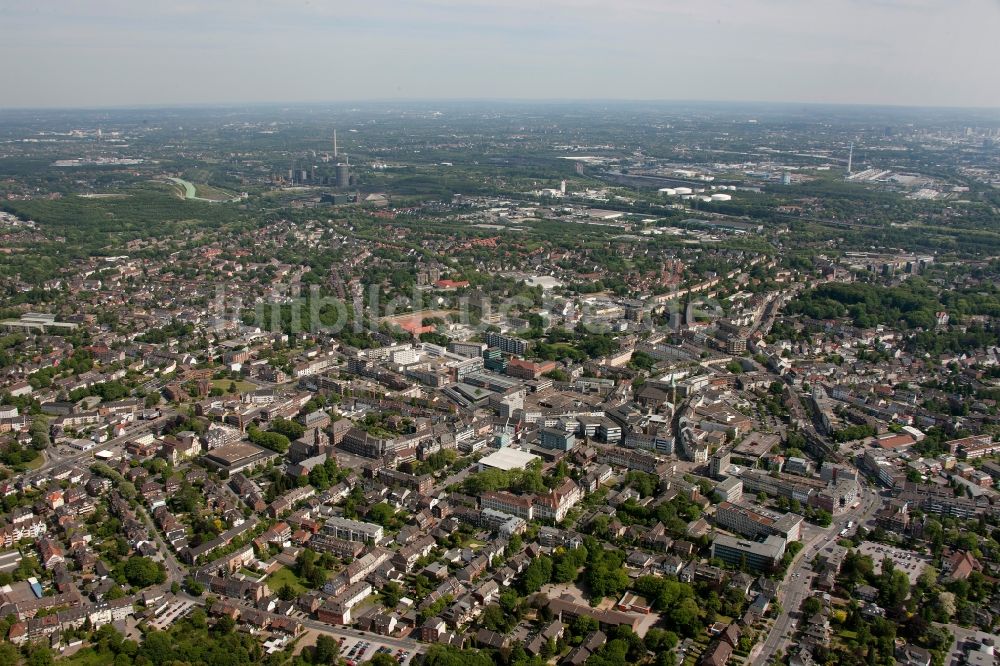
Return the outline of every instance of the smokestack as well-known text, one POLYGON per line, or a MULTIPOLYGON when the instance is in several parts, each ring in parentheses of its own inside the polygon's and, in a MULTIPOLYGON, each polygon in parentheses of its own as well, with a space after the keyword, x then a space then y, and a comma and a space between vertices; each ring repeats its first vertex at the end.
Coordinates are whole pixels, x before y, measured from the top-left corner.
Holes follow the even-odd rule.
POLYGON ((335 128, 334 131, 333 138, 334 158, 338 158, 337 132, 335 128))

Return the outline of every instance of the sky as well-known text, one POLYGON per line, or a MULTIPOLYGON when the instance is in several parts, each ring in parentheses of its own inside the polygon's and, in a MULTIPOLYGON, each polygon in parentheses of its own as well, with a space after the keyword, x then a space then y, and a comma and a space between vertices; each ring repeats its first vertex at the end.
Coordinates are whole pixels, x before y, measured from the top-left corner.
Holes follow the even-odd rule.
POLYGON ((759 101, 1000 108, 996 69, 1000 63, 1000 0, 364 0, 0 0, 0 108, 321 102, 410 99, 577 99, 759 101))

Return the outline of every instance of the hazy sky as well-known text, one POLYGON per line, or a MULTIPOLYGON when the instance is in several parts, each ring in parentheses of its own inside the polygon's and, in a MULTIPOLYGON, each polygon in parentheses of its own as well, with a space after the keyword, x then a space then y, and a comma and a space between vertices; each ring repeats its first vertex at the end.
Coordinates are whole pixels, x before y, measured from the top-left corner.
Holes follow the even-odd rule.
POLYGON ((0 107, 326 101, 419 98, 746 100, 1000 107, 997 69, 1000 64, 1000 0, 364 0, 0 0, 0 107))

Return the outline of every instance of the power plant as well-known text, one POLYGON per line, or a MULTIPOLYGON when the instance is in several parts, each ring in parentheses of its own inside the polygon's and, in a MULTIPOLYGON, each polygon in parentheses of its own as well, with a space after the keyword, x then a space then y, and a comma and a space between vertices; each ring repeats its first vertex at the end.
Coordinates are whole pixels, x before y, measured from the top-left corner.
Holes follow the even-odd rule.
MULTIPOLYGON (((345 154, 341 160, 337 133, 334 128, 332 140, 332 153, 326 152, 322 157, 322 161, 327 164, 332 163, 332 172, 314 164, 302 169, 297 159, 293 159, 287 171, 286 182, 295 185, 320 185, 345 190, 351 187, 351 179, 349 157, 345 154)), ((316 151, 311 151, 311 157, 316 158, 316 151)))
POLYGON ((336 187, 341 188, 348 188, 350 185, 350 171, 349 164, 345 162, 336 164, 336 187))

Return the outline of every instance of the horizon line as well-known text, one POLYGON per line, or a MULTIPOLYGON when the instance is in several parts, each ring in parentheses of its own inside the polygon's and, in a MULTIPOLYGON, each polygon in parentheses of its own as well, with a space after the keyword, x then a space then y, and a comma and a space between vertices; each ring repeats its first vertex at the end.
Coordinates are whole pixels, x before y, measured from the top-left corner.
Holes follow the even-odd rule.
POLYGON ((112 111, 190 109, 229 109, 241 107, 286 107, 301 108, 321 106, 411 104, 470 104, 483 103, 551 105, 570 104, 584 105, 591 104, 611 104, 632 105, 641 104, 680 105, 684 104, 734 106, 792 106, 905 110, 1000 112, 1000 106, 979 106, 900 104, 873 102, 806 101, 728 100, 665 98, 587 98, 561 97, 543 98, 491 97, 388 97, 337 100, 287 101, 266 100, 246 101, 184 102, 158 102, 139 104, 83 105, 0 106, 0 113, 12 112, 51 111, 112 111))

